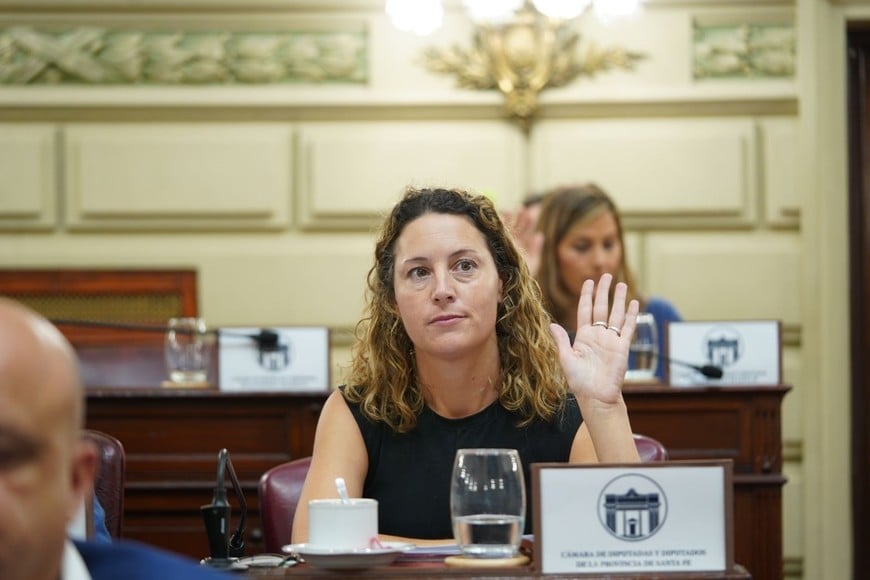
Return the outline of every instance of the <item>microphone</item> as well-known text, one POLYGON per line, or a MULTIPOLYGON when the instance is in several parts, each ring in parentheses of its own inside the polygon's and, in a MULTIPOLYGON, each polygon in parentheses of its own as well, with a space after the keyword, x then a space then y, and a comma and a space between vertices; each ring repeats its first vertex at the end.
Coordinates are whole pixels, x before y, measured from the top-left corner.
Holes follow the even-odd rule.
MULTIPOLYGON (((659 357, 667 364, 671 363, 693 369, 707 378, 714 379, 719 379, 723 377, 724 371, 721 367, 710 364, 698 365, 669 357, 657 351, 655 355, 659 357)), ((569 339, 571 343, 573 343, 576 333, 569 333, 569 339)))
POLYGON ((202 560, 202 564, 218 568, 241 570, 248 569, 245 565, 239 563, 238 559, 244 556, 245 547, 244 538, 244 532, 247 510, 246 501, 227 449, 223 448, 218 452, 217 475, 212 503, 201 506, 201 510, 208 540, 210 553, 210 557, 202 560), (227 500, 225 481, 225 474, 228 470, 234 491, 240 505, 240 517, 238 529, 229 537, 231 507, 227 500))
POLYGON ((710 364, 698 365, 672 358, 664 355, 660 355, 666 364, 675 364, 695 370, 707 378, 714 379, 719 379, 723 377, 724 371, 721 367, 710 364))
MULTIPOLYGON (((51 323, 57 326, 68 326, 125 330, 164 333, 171 331, 181 334, 197 334, 195 329, 176 329, 161 325, 133 323, 100 321, 76 319, 50 319, 51 323)), ((208 335, 250 338, 255 341, 260 351, 267 350, 274 350, 278 344, 280 336, 276 330, 265 328, 260 329, 256 334, 246 333, 214 328, 208 328, 202 334, 208 335)))

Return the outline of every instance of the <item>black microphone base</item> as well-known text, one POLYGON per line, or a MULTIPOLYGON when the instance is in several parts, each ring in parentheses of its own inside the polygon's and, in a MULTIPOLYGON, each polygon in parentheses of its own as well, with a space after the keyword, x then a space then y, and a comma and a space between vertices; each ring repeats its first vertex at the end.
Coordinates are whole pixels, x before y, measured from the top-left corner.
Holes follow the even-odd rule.
POLYGON ((208 557, 200 560, 200 565, 228 571, 237 571, 241 572, 249 570, 249 565, 240 562, 238 558, 214 558, 208 557))

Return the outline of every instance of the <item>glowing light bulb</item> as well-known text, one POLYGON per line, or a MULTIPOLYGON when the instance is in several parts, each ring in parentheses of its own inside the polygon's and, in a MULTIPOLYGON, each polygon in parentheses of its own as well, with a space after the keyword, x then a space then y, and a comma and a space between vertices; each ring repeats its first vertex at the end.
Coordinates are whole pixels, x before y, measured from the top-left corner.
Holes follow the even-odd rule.
POLYGON ((554 19, 567 20, 573 19, 581 15, 589 6, 592 0, 533 0, 533 4, 537 10, 546 16, 554 19))
POLYGON ((514 14, 523 4, 523 0, 464 0, 464 4, 469 17, 473 22, 477 23, 498 24, 510 21, 514 14))
POLYGON ((593 10, 597 18, 603 22, 608 23, 618 19, 634 15, 640 12, 642 0, 594 0, 593 6, 593 10))
POLYGON ((444 12, 441 0, 386 0, 385 10, 391 21, 397 29, 408 32, 413 32, 421 36, 430 34, 442 25, 444 12))

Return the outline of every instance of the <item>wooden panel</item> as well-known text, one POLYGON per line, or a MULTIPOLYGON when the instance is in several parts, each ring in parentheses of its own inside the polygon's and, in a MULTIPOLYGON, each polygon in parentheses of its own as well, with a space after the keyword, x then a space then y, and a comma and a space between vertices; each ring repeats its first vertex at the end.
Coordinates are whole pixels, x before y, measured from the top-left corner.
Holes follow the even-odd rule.
POLYGON ((57 213, 56 166, 55 154, 56 148, 56 127, 46 124, 0 124, 0 229, 47 229, 55 226, 57 213))
MULTIPOLYGON (((127 487, 126 492, 126 505, 123 538, 136 540, 199 559, 210 554, 199 507, 207 504, 212 500, 213 485, 196 489, 181 489, 177 488, 144 490, 127 487)), ((263 549, 257 532, 260 528, 259 508, 255 481, 242 485, 248 507, 246 529, 247 554, 261 553, 263 549)), ((236 497, 230 492, 227 499, 233 507, 231 529, 235 530, 238 525, 239 505, 236 497)))
POLYGON ((624 393, 634 431, 655 437, 665 444, 672 459, 696 459, 725 458, 734 460, 734 523, 735 561, 745 566, 755 579, 781 579, 783 572, 782 488, 786 481, 782 473, 781 402, 789 387, 676 388, 657 386, 625 386, 624 393))
POLYGON ((631 422, 634 431, 645 434, 652 434, 668 448, 670 458, 674 460, 687 459, 713 459, 726 458, 733 459, 735 473, 752 471, 750 432, 747 427, 749 423, 748 411, 738 404, 731 404, 717 409, 699 408, 697 404, 676 402, 672 404, 661 404, 653 412, 634 405, 631 409, 631 422), (685 421, 686 416, 692 416, 692 421, 685 421))
POLYGON ((383 122, 378 123, 304 124, 300 131, 300 225, 306 229, 350 228, 368 230, 380 223, 383 213, 397 201, 407 186, 457 187, 497 195, 499 202, 510 208, 518 203, 525 192, 516 189, 525 180, 521 137, 513 128, 500 122, 459 123, 383 122))
POLYGON ((239 478, 248 506, 249 553, 257 553, 258 521, 257 483, 261 474, 278 463, 311 454, 316 423, 327 394, 252 394, 160 389, 89 389, 86 425, 114 435, 125 445, 127 460, 124 537, 140 540, 195 557, 209 555, 199 508, 210 501, 215 482, 218 451, 226 446, 239 478))
MULTIPOLYGON (((103 322, 150 324, 163 325, 170 317, 198 315, 196 271, 187 270, 54 269, 50 270, 18 269, 12 270, 0 270, 0 293, 26 304, 50 320, 67 319, 103 322)), ((89 345, 142 344, 163 344, 164 333, 96 328, 60 324, 59 328, 76 348, 89 345)), ((135 352, 129 357, 134 365, 141 360, 135 352)), ((90 357, 84 356, 83 372, 88 374, 87 363, 90 357)), ((107 362, 111 364, 119 352, 113 352, 107 362)), ((160 366, 162 371, 162 353, 160 353, 160 366)), ((135 377, 129 370, 125 374, 135 377)))
POLYGON ((628 228, 641 223, 647 227, 669 227, 750 226, 755 218, 756 174, 754 125, 748 120, 665 120, 632 119, 599 121, 540 121, 533 135, 533 180, 540 187, 593 180, 616 198, 628 228))
POLYGON ((71 229, 140 228, 180 229, 227 228, 253 228, 274 229, 288 225, 291 194, 292 134, 289 125, 273 124, 178 124, 84 124, 67 126, 64 151, 69 203, 65 214, 71 229))
POLYGON ((778 580, 783 576, 782 511, 782 487, 785 483, 785 478, 773 476, 752 479, 744 477, 742 481, 735 477, 734 512, 734 531, 735 560, 745 566, 755 580, 763 579, 778 580))

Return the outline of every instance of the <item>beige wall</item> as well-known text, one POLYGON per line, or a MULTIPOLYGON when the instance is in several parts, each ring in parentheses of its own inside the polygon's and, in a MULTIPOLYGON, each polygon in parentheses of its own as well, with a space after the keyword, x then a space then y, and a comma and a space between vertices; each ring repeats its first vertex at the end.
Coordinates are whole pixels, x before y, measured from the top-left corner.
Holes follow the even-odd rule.
POLYGON ((608 28, 583 20, 584 39, 648 53, 635 72, 610 72, 544 93, 540 118, 528 136, 501 116, 498 94, 455 89, 451 79, 426 72, 414 62, 423 46, 469 43, 469 27, 455 10, 448 14, 449 28, 426 40, 393 31, 375 0, 258 2, 256 11, 240 0, 188 1, 189 14, 161 12, 166 2, 142 1, 132 13, 121 0, 79 2, 71 13, 58 12, 59 2, 0 0, 0 25, 76 23, 112 27, 196 26, 235 29, 362 27, 370 34, 369 82, 366 86, 301 84, 263 87, 7 87, 0 89, 0 266, 193 266, 199 271, 201 310, 211 325, 326 324, 333 330, 333 379, 339 384, 349 356, 350 333, 362 307, 364 278, 371 261, 373 227, 406 184, 457 185, 490 192, 502 208, 513 207, 527 191, 567 181, 595 179, 616 197, 625 214, 632 261, 645 291, 670 298, 689 319, 775 318, 784 321, 784 379, 794 387, 785 400, 783 425, 786 484, 783 497, 787 578, 848 578, 850 569, 848 459, 848 331, 845 214, 846 199, 843 40, 847 21, 870 17, 870 10, 810 0, 650 2, 640 20, 608 28), (796 23, 800 72, 795 79, 693 80, 691 69, 692 20, 733 23, 779 20, 796 23))

